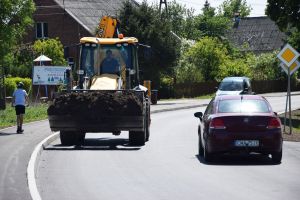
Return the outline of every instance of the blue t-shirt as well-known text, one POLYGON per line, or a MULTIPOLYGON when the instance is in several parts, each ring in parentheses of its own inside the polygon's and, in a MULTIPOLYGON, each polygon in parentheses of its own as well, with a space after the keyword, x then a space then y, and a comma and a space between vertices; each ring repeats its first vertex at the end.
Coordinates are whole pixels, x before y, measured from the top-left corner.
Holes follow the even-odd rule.
POLYGON ((17 105, 21 105, 25 106, 26 97, 28 96, 26 91, 23 89, 18 89, 14 91, 13 95, 15 99, 14 104, 17 105))
POLYGON ((119 72, 119 64, 117 60, 113 58, 109 59, 105 58, 102 62, 100 67, 102 68, 100 70, 102 74, 105 73, 115 73, 119 72))

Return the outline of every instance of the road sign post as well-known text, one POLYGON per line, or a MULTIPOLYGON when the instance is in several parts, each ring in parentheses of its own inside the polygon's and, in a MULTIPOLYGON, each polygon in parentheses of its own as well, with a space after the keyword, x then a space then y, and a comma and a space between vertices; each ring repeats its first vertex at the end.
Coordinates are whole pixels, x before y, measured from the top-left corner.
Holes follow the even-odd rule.
POLYGON ((287 92, 286 105, 284 123, 284 131, 285 133, 286 122, 287 108, 289 103, 289 122, 290 134, 292 134, 292 128, 291 109, 291 93, 290 78, 293 73, 300 67, 300 63, 297 60, 297 59, 300 55, 295 49, 288 44, 286 44, 284 48, 279 52, 277 56, 282 62, 280 65, 285 72, 287 73, 288 77, 288 83, 287 92))

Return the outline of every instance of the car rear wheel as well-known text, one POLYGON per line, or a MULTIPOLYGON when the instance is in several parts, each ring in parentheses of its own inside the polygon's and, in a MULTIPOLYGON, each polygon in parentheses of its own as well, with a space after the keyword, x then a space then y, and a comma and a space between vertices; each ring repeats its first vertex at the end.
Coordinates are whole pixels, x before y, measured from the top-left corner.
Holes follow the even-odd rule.
POLYGON ((270 154, 272 155, 272 161, 275 163, 281 163, 282 157, 282 150, 279 152, 274 153, 270 154))
POLYGON ((204 149, 202 145, 201 133, 200 132, 200 127, 198 127, 198 139, 199 137, 198 142, 198 154, 199 156, 203 156, 204 154, 204 149))
POLYGON ((203 153, 204 160, 207 162, 211 162, 213 159, 213 155, 207 151, 207 147, 206 145, 203 153))

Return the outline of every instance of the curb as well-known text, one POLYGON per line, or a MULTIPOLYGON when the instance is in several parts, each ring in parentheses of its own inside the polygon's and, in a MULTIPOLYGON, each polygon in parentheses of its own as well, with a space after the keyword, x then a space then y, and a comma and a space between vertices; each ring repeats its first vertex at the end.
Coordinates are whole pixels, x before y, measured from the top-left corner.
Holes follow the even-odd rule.
POLYGON ((158 110, 151 111, 151 114, 163 112, 172 111, 180 110, 185 109, 195 108, 200 107, 206 106, 209 104, 200 104, 196 105, 186 106, 174 108, 169 108, 158 110))
POLYGON ((41 198, 37 188, 36 179, 36 172, 38 163, 42 150, 44 150, 47 145, 48 145, 59 137, 59 133, 57 132, 55 132, 55 133, 49 136, 39 143, 35 148, 30 158, 27 169, 27 177, 28 185, 31 197, 32 197, 32 200, 41 200, 41 198))

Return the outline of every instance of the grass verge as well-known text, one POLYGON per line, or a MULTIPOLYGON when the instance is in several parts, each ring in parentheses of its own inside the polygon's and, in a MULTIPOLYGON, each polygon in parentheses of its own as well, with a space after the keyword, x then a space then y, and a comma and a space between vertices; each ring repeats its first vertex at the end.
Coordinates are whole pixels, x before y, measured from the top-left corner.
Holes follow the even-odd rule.
POLYGON ((159 101, 170 101, 184 99, 210 99, 214 97, 215 95, 215 93, 211 94, 205 95, 200 96, 187 98, 183 97, 181 98, 175 98, 163 99, 159 99, 159 101))
MULTIPOLYGON (((26 112, 24 118, 24 123, 41 120, 46 119, 47 119, 47 112, 48 104, 40 104, 38 105, 26 107, 26 112)), ((3 128, 16 125, 16 116, 14 107, 11 107, 8 103, 7 106, 5 110, 0 110, 0 128, 3 128)))
MULTIPOLYGON (((291 115, 292 127, 292 133, 290 136, 289 119, 289 114, 287 113, 286 127, 284 132, 283 133, 284 140, 291 141, 295 141, 300 142, 300 109, 292 111, 291 115)), ((284 125, 284 113, 278 116, 280 117, 282 124, 283 127, 284 125)))

